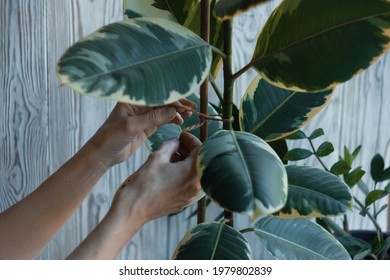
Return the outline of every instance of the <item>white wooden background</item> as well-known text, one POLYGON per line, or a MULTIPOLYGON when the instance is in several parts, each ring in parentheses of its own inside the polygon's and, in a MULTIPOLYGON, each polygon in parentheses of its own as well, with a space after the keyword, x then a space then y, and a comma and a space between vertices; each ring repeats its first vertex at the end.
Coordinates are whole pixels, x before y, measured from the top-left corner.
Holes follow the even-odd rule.
MULTIPOLYGON (((65 50, 75 42, 103 25, 122 19, 122 0, 0 0, 0 201, 1 212, 31 192, 79 149, 104 121, 113 107, 113 103, 81 96, 64 87, 60 87, 55 74, 56 63, 65 50)), ((333 142, 337 151, 327 163, 334 162, 344 145, 353 148, 363 143, 362 152, 358 159, 365 170, 369 170, 369 161, 375 153, 380 152, 385 158, 386 164, 390 166, 390 132, 388 123, 390 119, 390 55, 388 54, 363 74, 339 87, 329 106, 314 119, 305 129, 309 132, 318 127, 324 128, 327 136, 323 139, 333 142)), ((38 259, 63 259, 80 243, 106 213, 116 187, 143 163, 147 155, 146 149, 142 148, 127 162, 113 168, 102 178, 81 206, 57 236, 40 255, 38 259)), ((121 253, 120 259, 168 259, 179 241, 188 229, 195 225, 195 219, 187 219, 193 208, 171 217, 164 217, 146 224, 121 253)), ((259 30, 279 0, 275 0, 235 19, 234 58, 236 71, 250 60, 259 30)), ((242 76, 236 84, 237 102, 256 73, 252 71, 242 76)), ((241 229, 250 223, 247 217, 237 217, 236 226, 241 229)), ((252 240, 256 257, 266 257, 260 246, 252 240)), ((208 219, 213 219, 220 211, 217 207, 213 207, 208 213, 208 219)), ((386 227, 388 223, 386 215, 381 215, 381 223, 386 227)), ((357 228, 362 223, 354 217, 352 227, 357 228)), ((306 164, 314 164, 309 159, 306 164)), ((371 227, 364 222, 363 227, 371 227)))

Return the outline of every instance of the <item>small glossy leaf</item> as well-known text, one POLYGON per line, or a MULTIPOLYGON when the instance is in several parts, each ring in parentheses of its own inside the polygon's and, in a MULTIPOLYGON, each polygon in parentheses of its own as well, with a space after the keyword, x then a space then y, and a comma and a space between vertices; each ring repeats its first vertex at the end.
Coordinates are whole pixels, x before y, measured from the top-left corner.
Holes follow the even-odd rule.
POLYGON ((358 167, 351 172, 345 175, 344 176, 344 180, 347 185, 351 187, 352 187, 358 183, 364 175, 365 173, 365 171, 360 168, 362 167, 358 167))
POLYGON ((377 212, 375 216, 375 218, 377 218, 381 212, 385 210, 388 206, 387 204, 383 205, 378 209, 380 210, 377 210, 377 212))
POLYGON ((255 6, 268 1, 269 0, 218 0, 215 5, 214 10, 215 16, 222 19, 228 19, 232 17, 248 10, 254 7, 255 6))
POLYGON ((384 170, 384 161, 383 157, 379 154, 378 154, 374 156, 371 162, 371 174, 372 178, 376 181, 380 181, 379 180, 384 170))
POLYGON ((304 149, 300 148, 294 148, 286 153, 283 159, 285 160, 292 161, 297 161, 310 157, 314 153, 309 150, 304 149))
POLYGON ((212 223, 204 223, 198 225, 187 233, 178 245, 173 255, 172 259, 179 260, 247 260, 252 259, 252 255, 251 250, 247 241, 242 234, 224 223, 210 222, 212 223))
POLYGON ((335 260, 350 259, 350 256, 343 246, 329 233, 320 226, 305 218, 287 219, 283 219, 276 217, 267 217, 261 219, 255 223, 255 233, 265 247, 275 258, 285 260, 335 260))
POLYGON ((179 125, 173 124, 167 124, 165 125, 160 127, 147 139, 146 144, 147 147, 150 152, 154 152, 155 151, 160 147, 162 143, 172 139, 175 138, 179 138, 182 131, 181 127, 179 125))
POLYGON ((324 157, 330 155, 334 150, 333 144, 329 142, 323 142, 318 148, 316 152, 316 155, 319 157, 324 157))
POLYGON ((338 84, 348 80, 365 69, 374 62, 389 49, 390 45, 390 2, 385 0, 328 0, 324 1, 302 0, 288 0, 282 2, 274 11, 265 24, 259 37, 251 63, 261 75, 276 86, 299 91, 314 91, 332 88, 338 84))
MULTIPOLYGON (((354 156, 352 155, 351 154, 349 150, 345 145, 344 148, 344 160, 348 165, 352 166, 352 164, 354 160, 354 156)), ((340 159, 342 159, 341 156, 340 159)))
POLYGON ((336 215, 345 213, 352 208, 352 197, 350 189, 340 178, 324 170, 307 166, 295 166, 291 165, 286 167, 289 187, 287 201, 285 206, 281 211, 282 213, 291 214, 293 210, 304 216, 319 216, 336 215))
POLYGON ((378 181, 382 182, 383 181, 389 180, 390 178, 390 167, 387 168, 387 169, 382 172, 381 176, 380 176, 378 181))
POLYGON ((309 137, 309 139, 313 140, 314 139, 324 135, 324 132, 322 128, 317 128, 319 129, 314 130, 309 137))
POLYGON ((105 98, 128 103, 150 106, 168 104, 190 95, 204 80, 208 76, 211 62, 211 47, 191 31, 173 22, 164 19, 143 17, 115 23, 107 25, 69 48, 58 63, 58 73, 62 83, 68 85, 81 93, 100 98, 105 98))
POLYGON ((390 193, 390 181, 384 189, 389 193, 390 193))
POLYGON ((357 157, 361 150, 362 145, 361 147, 361 145, 359 146, 353 151, 352 155, 355 159, 357 157))
POLYGON ((319 92, 308 95, 308 94, 280 89, 268 83, 258 75, 250 85, 241 101, 240 112, 240 124, 241 130, 252 133, 267 141, 271 141, 285 137, 299 129, 303 126, 326 106, 332 94, 332 91, 319 92))
POLYGON ((212 135, 202 146, 199 152, 197 160, 197 171, 203 189, 209 197, 225 209, 236 212, 245 213, 255 217, 261 213, 272 213, 277 211, 282 208, 286 200, 287 194, 287 174, 282 162, 274 151, 268 144, 258 137, 249 133, 221 130, 212 135))
POLYGON ((349 164, 343 160, 340 160, 334 164, 331 168, 330 172, 336 175, 339 175, 348 173, 351 168, 349 164))
POLYGON ((374 190, 370 192, 369 192, 365 200, 365 206, 367 207, 374 203, 378 200, 384 197, 389 194, 386 190, 374 190))
POLYGON ((303 131, 299 130, 295 132, 296 133, 290 134, 290 135, 286 137, 286 139, 291 140, 297 140, 306 139, 307 137, 305 133, 303 131))

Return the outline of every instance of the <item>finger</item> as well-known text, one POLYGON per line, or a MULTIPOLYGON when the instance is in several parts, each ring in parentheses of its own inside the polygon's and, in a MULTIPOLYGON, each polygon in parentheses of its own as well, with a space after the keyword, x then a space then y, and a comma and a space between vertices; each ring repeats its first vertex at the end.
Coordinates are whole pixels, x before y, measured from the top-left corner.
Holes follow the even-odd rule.
POLYGON ((160 147, 155 153, 159 158, 161 162, 171 162, 171 159, 173 156, 178 150, 180 143, 178 139, 173 139, 169 141, 163 143, 160 147))
POLYGON ((184 121, 180 114, 178 113, 176 113, 176 115, 171 122, 172 123, 176 123, 174 124, 180 125, 184 123, 184 121))
POLYGON ((148 112, 144 114, 133 116, 131 117, 131 121, 133 128, 133 133, 138 134, 139 132, 149 130, 168 123, 172 121, 176 117, 177 113, 175 108, 171 107, 162 107, 148 112))
POLYGON ((180 139, 181 145, 183 145, 188 151, 192 151, 194 149, 199 148, 202 144, 200 140, 192 134, 185 132, 181 134, 180 139))

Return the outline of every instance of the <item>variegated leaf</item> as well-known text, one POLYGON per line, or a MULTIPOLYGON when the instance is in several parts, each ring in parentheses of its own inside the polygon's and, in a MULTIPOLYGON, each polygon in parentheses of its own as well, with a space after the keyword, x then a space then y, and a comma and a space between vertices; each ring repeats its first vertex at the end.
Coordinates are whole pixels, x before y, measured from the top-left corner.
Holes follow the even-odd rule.
POLYGON ((307 166, 295 166, 291 165, 286 167, 288 178, 288 198, 285 206, 280 212, 284 214, 293 215, 297 213, 302 216, 321 216, 338 215, 343 214, 352 209, 352 196, 350 188, 338 177, 324 170, 307 166))
POLYGON ((58 64, 58 74, 62 83, 68 85, 80 93, 96 97, 109 99, 133 104, 154 106, 171 103, 189 95, 202 83, 209 73, 211 61, 211 47, 195 34, 189 30, 176 23, 159 18, 142 17, 115 23, 107 25, 69 48, 58 64))
POLYGON ((281 3, 270 16, 258 39, 254 54, 251 63, 263 77, 276 86, 298 91, 317 91, 332 88, 361 72, 378 59, 390 46, 390 0, 329 0, 325 1, 317 0, 288 0, 281 3))
POLYGON ((206 223, 200 224, 188 232, 180 242, 177 247, 172 258, 176 260, 248 260, 252 259, 252 253, 248 242, 241 233, 237 231, 233 228, 223 223, 212 222, 210 223, 206 223))
MULTIPOLYGON (((137 15, 162 17, 179 23, 199 35, 200 35, 201 26, 200 19, 201 12, 200 11, 200 0, 124 0, 124 12, 129 14, 129 17, 132 18, 137 15)), ((223 43, 222 20, 218 19, 212 13, 210 20, 210 44, 222 50, 223 48, 223 43)), ((213 58, 210 72, 215 79, 222 65, 221 58, 217 55, 213 54, 213 58)), ((213 9, 215 4, 216 0, 210 0, 210 9, 213 9)))
POLYGON ((350 260, 350 255, 346 250, 333 236, 320 226, 305 218, 287 219, 283 219, 276 217, 266 217, 259 220, 255 223, 255 233, 265 247, 275 258, 283 260, 350 260))
POLYGON ((248 132, 255 134, 267 141, 271 141, 286 137, 299 129, 324 108, 328 103, 332 95, 332 91, 330 90, 310 94, 286 90, 276 87, 268 83, 258 75, 249 87, 241 102, 239 118, 241 129, 248 132))
POLYGON ((174 138, 179 138, 182 131, 181 126, 180 126, 176 124, 169 123, 158 128, 157 129, 146 141, 146 145, 149 151, 152 152, 156 151, 161 145, 163 143, 174 138))
POLYGON ((214 9, 215 16, 222 19, 228 19, 234 16, 244 12, 254 7, 255 6, 268 1, 269 0, 217 0, 214 9))
POLYGON ((197 162, 197 170, 201 183, 202 187, 208 196, 217 203, 224 208, 231 211, 250 214, 253 217, 263 213, 272 213, 281 209, 285 205, 287 194, 287 175, 284 167, 280 159, 271 147, 265 142, 255 135, 244 132, 239 132, 222 130, 212 135, 202 146, 198 155, 197 162))
MULTIPOLYGON (((132 19, 138 16, 139 17, 158 17, 173 21, 176 21, 175 17, 174 17, 167 7, 166 9, 158 7, 158 2, 164 2, 166 1, 150 0, 123 0, 123 9, 128 18, 132 19)), ((181 1, 184 2, 186 1, 181 1)))

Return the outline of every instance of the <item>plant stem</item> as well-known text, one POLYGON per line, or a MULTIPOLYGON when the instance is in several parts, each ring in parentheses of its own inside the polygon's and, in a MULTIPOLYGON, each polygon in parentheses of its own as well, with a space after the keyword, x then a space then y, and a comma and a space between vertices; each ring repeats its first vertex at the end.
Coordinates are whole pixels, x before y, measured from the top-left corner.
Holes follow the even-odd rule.
POLYGON ((210 73, 209 78, 210 84, 211 84, 221 104, 223 104, 223 95, 221 91, 215 82, 215 81, 212 75, 210 73))
POLYGON ((316 150, 311 140, 312 139, 307 138, 310 144, 311 148, 313 152, 313 153, 323 167, 325 171, 326 170, 327 172, 331 172, 329 170, 320 158, 316 153, 316 150))
POLYGON ((215 53, 219 55, 222 59, 225 59, 226 58, 226 54, 220 50, 220 49, 216 47, 211 45, 211 50, 215 53))
MULTIPOLYGON (((224 76, 224 93, 222 106, 223 114, 223 119, 229 120, 232 118, 233 98, 234 81, 232 71, 232 35, 233 30, 232 25, 232 20, 227 20, 223 22, 224 42, 224 53, 226 54, 226 58, 224 60, 223 74, 224 76)), ((233 217, 233 213, 225 210, 224 215, 225 218, 229 219, 229 225, 233 227, 234 225, 233 217)), ((226 122, 222 125, 225 130, 232 130, 232 122, 226 122)))
POLYGON ((247 233, 250 232, 254 232, 255 230, 255 228, 253 227, 249 228, 246 228, 239 231, 241 234, 247 233))
POLYGON ((248 64, 241 69, 232 76, 232 79, 235 80, 251 68, 252 68, 252 64, 250 63, 248 64))
MULTIPOLYGON (((367 215, 368 217, 374 225, 378 233, 379 231, 380 235, 382 235, 382 231, 381 227, 376 220, 371 214, 371 213, 367 211, 367 215)), ((355 202, 359 205, 362 210, 365 208, 363 204, 364 203, 361 203, 355 196, 354 198, 355 202)))
MULTIPOLYGON (((210 31, 210 0, 201 0, 201 37, 205 42, 209 43, 210 31)), ((204 114, 208 114, 208 79, 206 79, 200 88, 200 112, 204 114)), ((206 198, 204 197, 198 201, 198 208, 197 223, 199 224, 204 222, 206 218, 206 198)), ((203 142, 207 140, 208 134, 208 126, 206 121, 202 127, 201 125, 200 132, 200 140, 203 142)))

